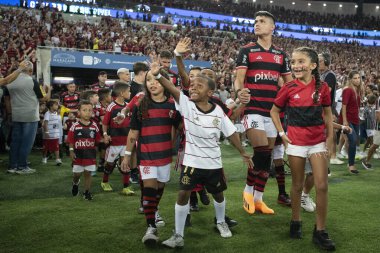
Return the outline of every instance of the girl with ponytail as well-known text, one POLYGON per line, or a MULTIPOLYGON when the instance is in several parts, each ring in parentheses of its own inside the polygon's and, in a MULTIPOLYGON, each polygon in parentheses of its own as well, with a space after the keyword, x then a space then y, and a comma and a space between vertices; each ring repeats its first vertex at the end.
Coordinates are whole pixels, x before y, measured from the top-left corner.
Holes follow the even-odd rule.
POLYGON ((331 148, 333 144, 333 129, 330 92, 327 83, 321 82, 318 70, 319 61, 317 52, 310 48, 304 47, 295 49, 292 55, 291 66, 295 80, 287 83, 282 87, 278 93, 271 111, 271 117, 284 143, 290 164, 292 179, 292 189, 291 193, 292 209, 292 216, 290 224, 290 238, 302 239, 302 224, 300 215, 301 205, 301 196, 305 174, 305 165, 306 159, 309 159, 312 169, 316 191, 316 222, 313 234, 313 242, 318 245, 321 249, 330 250, 335 250, 335 243, 330 239, 326 229, 327 206, 328 200, 328 178, 327 166, 329 157, 328 152, 331 148), (286 108, 288 115, 288 124, 287 133, 286 135, 280 122, 279 113, 286 108))

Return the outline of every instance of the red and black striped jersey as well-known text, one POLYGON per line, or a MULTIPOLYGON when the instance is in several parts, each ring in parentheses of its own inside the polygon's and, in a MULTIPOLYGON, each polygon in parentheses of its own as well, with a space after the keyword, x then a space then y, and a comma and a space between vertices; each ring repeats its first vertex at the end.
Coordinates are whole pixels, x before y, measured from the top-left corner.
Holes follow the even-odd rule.
POLYGON ((63 92, 60 96, 60 100, 62 104, 63 105, 68 108, 71 109, 77 109, 77 107, 80 101, 80 94, 79 92, 75 92, 71 94, 67 91, 65 92, 63 92))
POLYGON ((173 71, 169 69, 168 74, 169 77, 171 82, 177 87, 178 86, 180 86, 180 78, 178 74, 173 71))
POLYGON ((103 89, 110 89, 111 87, 107 85, 101 86, 100 87, 99 83, 96 83, 91 85, 91 90, 98 92, 98 90, 103 89))
POLYGON ((100 130, 101 128, 101 116, 102 118, 105 114, 105 111, 103 107, 100 103, 99 103, 94 106, 93 107, 93 114, 91 118, 91 121, 95 122, 97 125, 100 130))
POLYGON ((91 121, 89 125, 85 125, 79 121, 74 123, 73 124, 68 132, 67 143, 74 145, 73 146, 76 159, 73 161, 73 165, 79 165, 83 166, 96 165, 96 155, 97 151, 96 146, 98 142, 99 142, 101 138, 100 134, 99 129, 96 124, 91 121))
POLYGON ((163 102, 153 102, 149 104, 148 111, 148 115, 144 118, 141 119, 140 107, 135 107, 132 116, 130 128, 139 131, 139 135, 137 152, 140 163, 143 166, 162 166, 171 163, 172 159, 172 127, 177 128, 181 121, 181 117, 179 113, 175 108, 174 100, 170 99, 163 102))
POLYGON ((108 125, 108 133, 110 137, 111 135, 111 143, 109 143, 113 146, 122 146, 126 145, 127 138, 129 130, 130 120, 130 116, 125 117, 125 118, 122 123, 118 124, 112 119, 118 116, 116 115, 121 112, 121 110, 127 107, 127 103, 124 102, 124 104, 119 104, 115 101, 113 101, 107 108, 105 115, 104 114, 103 125, 108 125))
POLYGON ((258 114, 269 118, 273 102, 277 94, 278 81, 280 76, 290 75, 291 73, 289 62, 289 59, 285 52, 272 45, 269 50, 266 50, 257 43, 250 43, 240 49, 236 64, 238 69, 247 69, 244 84, 244 88, 248 88, 250 91, 251 99, 245 108, 244 114, 258 114))
POLYGON ((274 103, 278 108, 286 108, 287 118, 287 128, 288 136, 294 145, 306 146, 313 145, 326 141, 325 124, 323 118, 323 107, 327 107, 331 105, 330 92, 327 84, 323 82, 319 90, 319 97, 317 103, 312 102, 315 91, 315 81, 314 77, 309 84, 304 84, 297 80, 290 81, 282 87, 278 93, 274 103))

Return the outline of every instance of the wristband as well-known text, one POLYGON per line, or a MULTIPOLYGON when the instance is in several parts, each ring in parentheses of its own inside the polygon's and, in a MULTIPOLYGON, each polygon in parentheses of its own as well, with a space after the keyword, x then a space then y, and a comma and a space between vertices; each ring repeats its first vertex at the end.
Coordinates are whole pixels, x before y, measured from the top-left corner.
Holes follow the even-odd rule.
POLYGON ((125 155, 127 155, 131 156, 132 152, 126 150, 125 153, 125 155))
POLYGON ((162 76, 159 72, 159 74, 153 77, 157 80, 161 78, 162 76))
POLYGON ((69 151, 74 151, 74 148, 69 148, 69 151))
POLYGON ((108 135, 107 132, 104 132, 103 135, 104 136, 108 135))
POLYGON ((283 131, 281 132, 279 132, 279 136, 281 137, 285 135, 285 132, 283 131))
POLYGON ((344 130, 345 126, 343 125, 342 124, 341 129, 344 130))
POLYGON ((175 56, 180 57, 182 56, 182 54, 175 50, 174 51, 175 56))

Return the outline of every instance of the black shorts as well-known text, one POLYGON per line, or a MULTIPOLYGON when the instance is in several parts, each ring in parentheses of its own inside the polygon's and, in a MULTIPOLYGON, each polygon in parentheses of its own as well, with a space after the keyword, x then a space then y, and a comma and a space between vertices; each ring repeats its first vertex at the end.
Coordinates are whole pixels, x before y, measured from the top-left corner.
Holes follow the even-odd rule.
POLYGON ((226 181, 223 168, 219 169, 199 169, 186 166, 182 165, 180 179, 180 190, 190 191, 195 188, 197 184, 204 184, 208 192, 212 194, 216 194, 222 192, 227 189, 226 181))

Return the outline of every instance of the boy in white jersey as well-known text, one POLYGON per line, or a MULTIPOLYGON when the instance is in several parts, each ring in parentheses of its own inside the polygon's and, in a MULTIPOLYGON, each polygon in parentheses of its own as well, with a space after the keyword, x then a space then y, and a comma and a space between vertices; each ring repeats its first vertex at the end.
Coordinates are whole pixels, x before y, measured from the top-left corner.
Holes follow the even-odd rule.
POLYGON ((161 76, 160 71, 160 66, 156 63, 151 64, 151 72, 155 77, 172 95, 176 102, 176 107, 183 117, 186 140, 184 159, 180 179, 180 189, 175 207, 175 230, 173 236, 162 243, 169 248, 184 247, 184 241, 183 237, 186 218, 189 210, 189 206, 188 202, 192 189, 199 183, 204 184, 208 192, 212 194, 214 199, 214 204, 217 222, 216 226, 223 238, 232 237, 232 235, 225 221, 225 202, 223 192, 227 188, 221 161, 221 151, 217 142, 219 139, 221 132, 227 137, 240 153, 244 160, 249 166, 253 166, 251 156, 247 154, 241 145, 240 140, 235 127, 219 106, 209 102, 209 97, 212 95, 215 88, 215 82, 211 79, 202 75, 197 76, 190 87, 189 93, 190 98, 186 96, 180 91, 168 80, 161 76))
POLYGON ((62 164, 59 154, 59 143, 62 137, 63 130, 62 125, 62 121, 60 116, 58 112, 58 101, 50 100, 47 104, 48 111, 44 114, 43 131, 43 147, 44 145, 42 163, 45 164, 47 163, 47 156, 48 152, 55 153, 56 159, 56 165, 59 166, 62 164))

